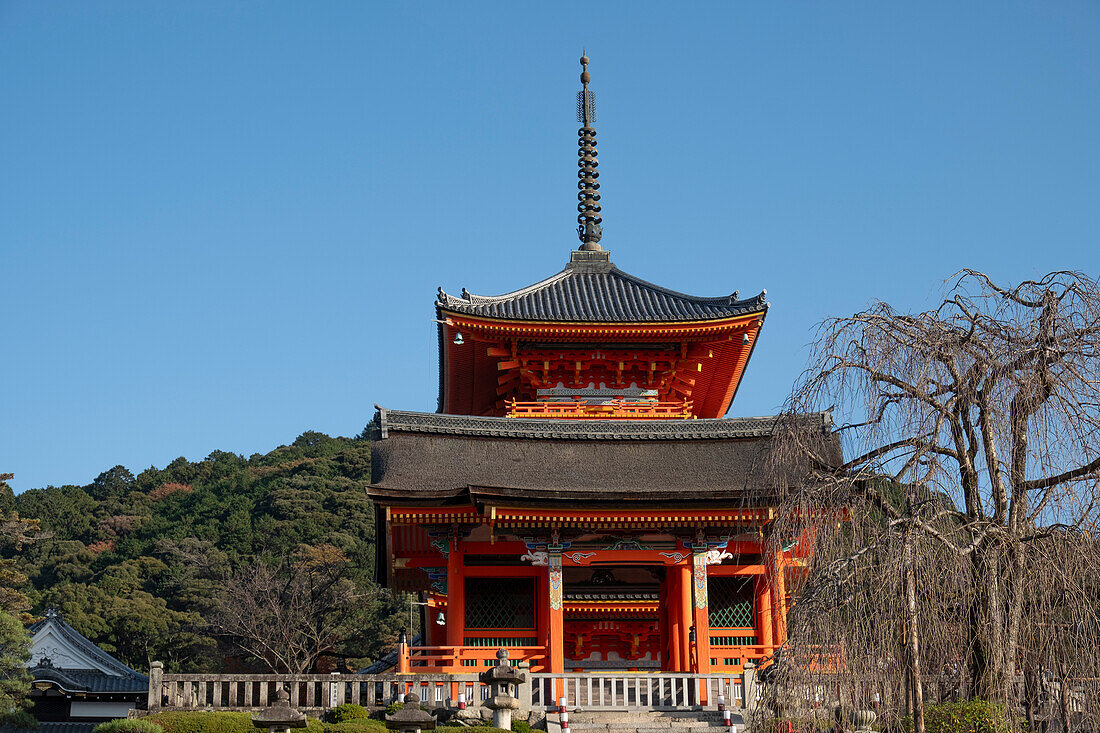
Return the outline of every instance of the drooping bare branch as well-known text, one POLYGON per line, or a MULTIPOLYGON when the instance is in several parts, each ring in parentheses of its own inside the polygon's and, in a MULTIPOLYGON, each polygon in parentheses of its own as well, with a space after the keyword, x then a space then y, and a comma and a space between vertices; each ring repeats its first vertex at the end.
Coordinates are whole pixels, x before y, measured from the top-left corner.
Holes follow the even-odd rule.
POLYGON ((793 608, 789 622, 791 659, 785 674, 808 684, 829 675, 833 686, 849 685, 848 698, 893 699, 898 716, 904 711, 907 668, 938 674, 932 697, 978 695, 1015 704, 1024 689, 1016 684, 1019 669, 1039 686, 1034 669, 1063 670, 1069 686, 1100 675, 1099 658, 1074 651, 1100 645, 1096 620, 1100 514, 1100 285, 1082 273, 1058 272, 1007 287, 982 273, 966 269, 952 277, 940 305, 930 311, 903 315, 882 302, 850 317, 828 320, 819 327, 808 366, 796 385, 769 460, 769 472, 783 496, 773 542, 798 538, 793 608), (800 415, 829 408, 843 426, 831 435, 843 448, 844 459, 836 461, 800 415), (902 621, 919 615, 918 640, 902 633, 902 621), (1068 567, 1061 554, 1070 548, 1079 554, 1068 567), (905 568, 915 568, 915 586, 907 585, 905 568), (904 659, 916 649, 922 658, 916 666, 904 659), (802 473, 792 478, 790 466, 802 466, 802 473))

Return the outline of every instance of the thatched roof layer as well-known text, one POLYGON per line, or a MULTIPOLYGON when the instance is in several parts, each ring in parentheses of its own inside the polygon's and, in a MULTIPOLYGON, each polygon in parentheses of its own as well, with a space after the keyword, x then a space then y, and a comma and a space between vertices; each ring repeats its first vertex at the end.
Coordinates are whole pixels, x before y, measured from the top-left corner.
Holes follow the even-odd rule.
MULTIPOLYGON (((755 503, 766 498, 769 487, 760 485, 763 457, 776 417, 659 421, 573 421, 475 417, 379 410, 374 425, 371 497, 381 504, 424 504, 435 505, 481 503, 552 506, 575 508, 590 503, 628 507, 666 506, 704 502, 711 506, 741 506, 750 495, 755 503)), ((827 413, 803 416, 827 435, 831 424, 827 413)))

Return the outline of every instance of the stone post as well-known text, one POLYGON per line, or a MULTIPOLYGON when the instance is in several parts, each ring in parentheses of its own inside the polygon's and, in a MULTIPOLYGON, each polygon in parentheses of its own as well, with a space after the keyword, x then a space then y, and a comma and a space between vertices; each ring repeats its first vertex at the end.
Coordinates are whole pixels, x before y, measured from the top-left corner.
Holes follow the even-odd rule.
MULTIPOLYGON (((519 702, 519 712, 524 714, 529 715, 533 705, 533 684, 529 685, 518 684, 517 687, 517 695, 519 702)), ((527 660, 522 660, 515 665, 520 672, 525 677, 530 668, 530 662, 527 660)))
POLYGON ((758 706, 758 684, 755 666, 747 662, 744 667, 743 678, 744 681, 743 690, 744 697, 742 701, 742 705, 744 714, 743 717, 747 720, 752 719, 758 706))
POLYGON ((160 661, 153 661, 150 666, 149 685, 147 695, 147 710, 150 712, 156 712, 160 710, 162 705, 163 687, 163 663, 160 661))

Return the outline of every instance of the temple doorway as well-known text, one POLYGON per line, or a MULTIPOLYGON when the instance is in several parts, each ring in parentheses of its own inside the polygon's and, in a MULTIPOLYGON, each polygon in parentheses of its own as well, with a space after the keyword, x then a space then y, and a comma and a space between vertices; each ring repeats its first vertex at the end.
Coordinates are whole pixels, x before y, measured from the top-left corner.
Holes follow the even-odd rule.
POLYGON ((566 568, 563 573, 564 611, 563 655, 565 669, 573 671, 621 670, 626 671, 656 671, 662 668, 662 626, 660 602, 665 574, 664 567, 626 566, 598 566, 566 568))

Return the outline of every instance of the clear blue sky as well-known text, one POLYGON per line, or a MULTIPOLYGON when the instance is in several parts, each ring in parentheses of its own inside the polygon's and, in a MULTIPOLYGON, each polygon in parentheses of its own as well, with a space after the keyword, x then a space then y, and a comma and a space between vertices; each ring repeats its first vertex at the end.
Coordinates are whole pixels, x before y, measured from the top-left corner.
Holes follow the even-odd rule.
POLYGON ((1100 275, 1100 3, 1034 3, 700 3, 0 2, 0 472, 15 472, 15 489, 85 482, 119 462, 135 470, 217 450, 263 453, 309 429, 350 436, 370 421, 374 404, 432 411, 436 395, 433 301, 436 287, 497 294, 560 270, 575 245, 576 96, 581 48, 587 46, 597 98, 605 245, 620 268, 669 287, 703 295, 767 291, 773 307, 731 415, 770 414, 780 406, 803 363, 814 323, 882 298, 906 309, 929 306, 952 271, 969 265, 1008 282, 1067 267, 1100 275))

